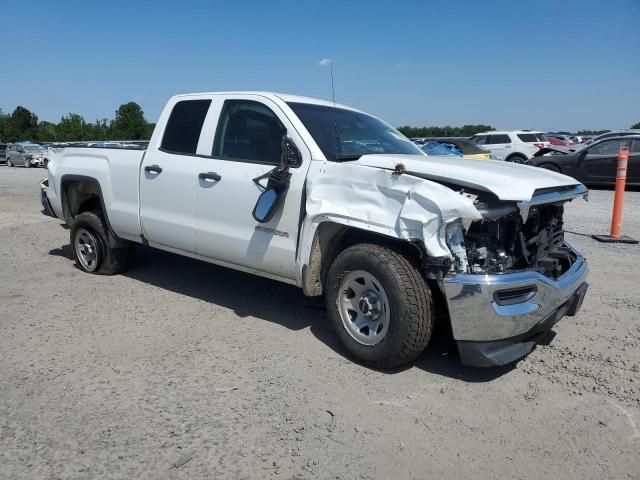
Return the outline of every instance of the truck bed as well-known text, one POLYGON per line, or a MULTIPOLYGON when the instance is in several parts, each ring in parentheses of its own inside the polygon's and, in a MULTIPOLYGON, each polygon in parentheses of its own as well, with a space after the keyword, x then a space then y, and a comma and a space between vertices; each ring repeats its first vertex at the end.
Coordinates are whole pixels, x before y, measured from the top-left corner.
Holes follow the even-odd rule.
POLYGON ((62 186, 65 182, 81 180, 85 178, 98 182, 108 217, 114 231, 119 237, 139 242, 141 231, 138 215, 139 189, 139 171, 146 149, 135 145, 112 147, 88 146, 68 146, 50 149, 48 198, 57 217, 64 220, 61 202, 62 186))

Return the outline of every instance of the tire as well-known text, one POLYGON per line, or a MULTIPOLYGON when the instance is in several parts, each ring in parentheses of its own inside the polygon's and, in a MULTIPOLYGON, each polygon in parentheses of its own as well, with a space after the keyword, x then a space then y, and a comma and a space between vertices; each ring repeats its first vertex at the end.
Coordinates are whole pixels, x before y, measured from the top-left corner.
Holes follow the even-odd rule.
POLYGON ((376 368, 393 368, 413 360, 424 351, 430 339, 434 324, 433 304, 430 290, 418 269, 404 256, 388 248, 371 244, 357 244, 346 249, 337 256, 328 273, 325 286, 325 299, 328 316, 340 340, 350 354, 363 363, 376 368), (362 326, 363 318, 379 319, 362 326), (372 312, 374 316, 365 317, 372 312), (371 324, 376 331, 370 329, 371 324))
POLYGON ((14 165, 11 160, 7 158, 7 166, 9 167, 13 167, 14 165))
POLYGON ((560 169, 556 166, 552 164, 546 163, 544 164, 539 165, 539 167, 545 169, 556 172, 560 172, 560 169))
POLYGON ((26 168, 30 168, 31 166, 31 164, 29 160, 25 160, 24 163, 24 167, 26 168))
POLYGON ((76 216, 70 231, 70 239, 76 265, 80 269, 88 273, 104 275, 113 275, 124 272, 130 265, 133 255, 133 246, 129 244, 122 248, 111 248, 108 243, 107 226, 100 211, 87 211, 76 216))
POLYGON ((506 161, 513 163, 521 164, 525 164, 527 162, 527 158, 521 155, 516 154, 509 157, 506 161))

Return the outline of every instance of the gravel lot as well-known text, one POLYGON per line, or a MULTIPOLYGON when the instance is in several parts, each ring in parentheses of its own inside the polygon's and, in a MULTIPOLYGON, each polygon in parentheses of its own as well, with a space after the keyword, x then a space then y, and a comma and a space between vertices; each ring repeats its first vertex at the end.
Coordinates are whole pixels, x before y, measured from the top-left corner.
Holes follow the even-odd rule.
MULTIPOLYGON (((612 191, 592 190, 589 203, 579 201, 567 207, 567 238, 589 258, 591 288, 578 317, 566 318, 555 327, 556 336, 513 367, 487 370, 461 367, 454 347, 441 335, 416 363, 398 371, 382 372, 362 367, 347 359, 324 319, 324 312, 308 301, 296 288, 159 251, 145 250, 132 270, 122 276, 104 277, 83 274, 72 265, 68 233, 57 220, 40 215, 37 184, 47 171, 0 166, 0 479, 186 478, 360 478, 367 479, 452 478, 640 478, 640 246, 599 244, 586 235, 608 232, 612 191)), ((623 232, 640 239, 640 192, 627 193, 623 232)))

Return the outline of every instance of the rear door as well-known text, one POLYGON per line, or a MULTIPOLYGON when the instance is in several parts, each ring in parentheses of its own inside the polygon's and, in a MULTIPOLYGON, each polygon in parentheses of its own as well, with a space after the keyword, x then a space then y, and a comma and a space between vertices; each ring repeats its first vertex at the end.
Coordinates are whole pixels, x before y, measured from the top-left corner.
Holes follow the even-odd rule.
POLYGON ((491 134, 487 141, 487 145, 494 154, 500 159, 504 160, 512 151, 511 138, 506 134, 491 134))
POLYGON ((196 252, 194 231, 195 211, 194 190, 197 186, 196 165, 197 160, 196 153, 203 125, 211 103, 211 99, 192 99, 179 97, 173 104, 168 106, 159 121, 159 125, 166 125, 163 133, 156 138, 155 134, 141 165, 140 178, 140 217, 143 234, 151 245, 189 252, 196 252))
POLYGON ((310 162, 310 153, 281 108, 270 99, 257 95, 215 95, 212 109, 204 128, 204 132, 211 132, 209 143, 205 148, 210 155, 200 157, 196 160, 198 177, 195 195, 196 220, 195 227, 196 247, 198 255, 295 280, 296 250, 304 185, 310 162), (290 185, 275 215, 268 223, 258 223, 252 216, 254 206, 267 181, 266 177, 280 162, 282 136, 286 133, 294 142, 300 151, 303 159, 299 167, 290 169, 290 185))

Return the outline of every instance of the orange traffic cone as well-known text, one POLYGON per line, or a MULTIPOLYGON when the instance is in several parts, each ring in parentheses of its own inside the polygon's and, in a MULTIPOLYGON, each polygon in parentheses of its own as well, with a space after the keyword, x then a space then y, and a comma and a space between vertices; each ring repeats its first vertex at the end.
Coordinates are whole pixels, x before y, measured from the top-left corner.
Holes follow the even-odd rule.
POLYGON ((617 168, 614 201, 610 235, 592 235, 593 238, 601 242, 616 243, 623 243, 636 244, 640 242, 630 237, 621 235, 622 219, 622 214, 624 199, 624 195, 626 183, 626 177, 629 154, 629 147, 623 145, 618 154, 618 163, 617 168))

